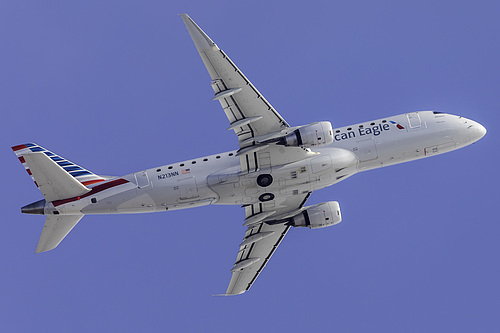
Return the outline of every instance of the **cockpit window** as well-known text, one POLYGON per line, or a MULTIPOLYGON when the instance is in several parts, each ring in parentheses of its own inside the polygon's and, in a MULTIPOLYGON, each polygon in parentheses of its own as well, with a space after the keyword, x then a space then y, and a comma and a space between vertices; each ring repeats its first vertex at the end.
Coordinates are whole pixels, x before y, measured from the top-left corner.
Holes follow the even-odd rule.
POLYGON ((445 114, 443 112, 433 111, 433 114, 445 114))

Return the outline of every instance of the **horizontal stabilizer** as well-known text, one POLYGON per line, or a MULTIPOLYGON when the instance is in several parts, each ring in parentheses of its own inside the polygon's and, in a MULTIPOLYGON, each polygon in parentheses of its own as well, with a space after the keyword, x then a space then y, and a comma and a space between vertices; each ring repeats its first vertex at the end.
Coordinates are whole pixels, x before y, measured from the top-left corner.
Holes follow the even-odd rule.
POLYGON ((81 219, 85 215, 48 215, 45 222, 36 251, 38 253, 48 251, 53 249, 59 245, 60 243, 81 219))

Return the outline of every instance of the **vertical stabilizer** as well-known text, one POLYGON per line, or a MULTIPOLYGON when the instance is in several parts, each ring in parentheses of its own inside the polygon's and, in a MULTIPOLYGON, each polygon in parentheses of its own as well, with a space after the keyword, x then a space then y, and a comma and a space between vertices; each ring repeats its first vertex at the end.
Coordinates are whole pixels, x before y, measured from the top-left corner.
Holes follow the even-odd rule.
POLYGON ((91 190, 86 186, 105 181, 105 177, 99 176, 40 146, 32 143, 25 144, 12 147, 24 167, 42 193, 47 202, 79 196, 84 194, 91 190))
POLYGON ((33 153, 24 156, 26 162, 32 175, 35 179, 37 185, 42 194, 47 202, 83 195, 91 190, 86 187, 60 166, 43 153, 33 153))

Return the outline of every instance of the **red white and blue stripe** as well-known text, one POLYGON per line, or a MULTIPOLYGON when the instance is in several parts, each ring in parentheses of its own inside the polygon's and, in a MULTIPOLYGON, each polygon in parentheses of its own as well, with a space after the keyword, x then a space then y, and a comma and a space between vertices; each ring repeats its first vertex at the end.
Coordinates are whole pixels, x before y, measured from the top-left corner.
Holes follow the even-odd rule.
POLYGON ((43 153, 46 155, 72 176, 86 186, 105 181, 105 178, 97 175, 82 167, 34 143, 28 143, 20 145, 14 146, 12 148, 20 161, 37 186, 38 186, 23 156, 23 155, 35 153, 43 153))

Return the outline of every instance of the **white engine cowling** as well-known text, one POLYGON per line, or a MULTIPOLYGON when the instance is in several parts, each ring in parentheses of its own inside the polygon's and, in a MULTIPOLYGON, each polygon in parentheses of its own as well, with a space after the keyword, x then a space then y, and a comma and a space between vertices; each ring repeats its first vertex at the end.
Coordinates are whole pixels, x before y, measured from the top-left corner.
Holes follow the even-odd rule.
POLYGON ((282 139, 282 143, 286 146, 305 147, 309 148, 331 144, 334 140, 333 132, 331 123, 327 121, 323 121, 300 127, 293 132, 288 134, 282 139))
POLYGON ((334 225, 342 221, 339 203, 335 201, 332 201, 307 207, 304 211, 292 218, 291 225, 295 227, 307 227, 313 229, 326 227, 334 225))

